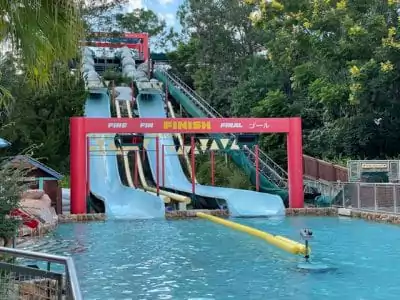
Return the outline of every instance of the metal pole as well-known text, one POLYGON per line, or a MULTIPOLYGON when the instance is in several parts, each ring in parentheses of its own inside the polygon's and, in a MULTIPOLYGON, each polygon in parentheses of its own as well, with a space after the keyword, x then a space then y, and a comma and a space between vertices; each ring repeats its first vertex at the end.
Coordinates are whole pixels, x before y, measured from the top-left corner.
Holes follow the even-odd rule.
POLYGON ((168 99, 168 79, 166 79, 165 90, 165 102, 167 105, 168 99))
POLYGON ((397 213, 397 191, 396 186, 398 185, 394 184, 393 185, 393 197, 394 213, 397 213))
POLYGON ((346 188, 347 184, 346 185, 342 184, 344 185, 340 184, 342 185, 342 190, 341 188, 342 192, 342 206, 345 207, 345 186, 346 188))
POLYGON ((156 139, 156 182, 157 196, 159 196, 159 192, 160 188, 159 183, 159 172, 160 174, 159 165, 159 136, 157 136, 156 139))
POLYGON ((191 136, 191 159, 192 177, 192 192, 194 198, 195 196, 195 143, 194 136, 191 136))
POLYGON ((215 184, 215 177, 214 179, 215 173, 215 169, 214 171, 215 164, 214 166, 215 162, 214 152, 212 149, 210 153, 211 155, 211 183, 213 187, 215 184))
POLYGON ((165 184, 165 146, 166 145, 162 144, 162 158, 161 156, 162 162, 162 185, 164 188, 165 184))
POLYGON ((376 211, 378 210, 377 199, 377 188, 376 184, 373 184, 374 201, 374 210, 376 211))
POLYGON ((140 156, 139 153, 136 152, 139 150, 135 150, 134 153, 134 180, 135 188, 139 187, 138 186, 138 160, 140 156))
POLYGON ((112 104, 114 107, 115 103, 115 84, 113 79, 112 84, 112 96, 111 94, 112 104))
POLYGON ((255 159, 256 175, 256 190, 258 193, 259 189, 259 147, 257 144, 255 147, 255 159))
POLYGON ((182 153, 184 156, 185 159, 187 153, 184 151, 186 150, 185 147, 185 136, 182 132, 181 136, 182 138, 182 146, 181 144, 182 148, 182 153))

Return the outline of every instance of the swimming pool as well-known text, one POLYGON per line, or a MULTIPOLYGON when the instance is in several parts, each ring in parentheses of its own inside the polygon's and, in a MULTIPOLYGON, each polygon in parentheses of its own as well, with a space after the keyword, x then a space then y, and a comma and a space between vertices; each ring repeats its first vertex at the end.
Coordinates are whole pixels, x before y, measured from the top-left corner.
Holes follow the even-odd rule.
POLYGON ((325 273, 309 273, 296 269, 296 264, 303 259, 281 251, 253 237, 204 220, 162 221, 108 221, 104 223, 61 224, 55 233, 26 248, 36 250, 45 248, 47 252, 74 256, 84 298, 89 300, 100 299, 112 300, 135 299, 173 299, 179 300, 238 299, 242 300, 288 299, 305 300, 324 299, 329 300, 398 299, 400 294, 400 227, 385 224, 371 223, 356 219, 320 217, 289 217, 282 219, 241 219, 235 220, 241 223, 298 240, 300 228, 313 228, 315 238, 312 245, 312 260, 335 266, 336 270, 325 273))

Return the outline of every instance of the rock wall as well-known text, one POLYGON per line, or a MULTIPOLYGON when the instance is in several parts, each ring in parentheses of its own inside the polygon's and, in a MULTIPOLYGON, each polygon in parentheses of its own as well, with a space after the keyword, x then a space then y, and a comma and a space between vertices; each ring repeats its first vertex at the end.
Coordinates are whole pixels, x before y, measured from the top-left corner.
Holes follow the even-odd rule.
POLYGON ((35 229, 32 229, 24 225, 21 226, 20 231, 20 236, 31 235, 35 233, 42 234, 49 231, 57 225, 58 221, 58 217, 55 210, 51 205, 51 200, 48 195, 41 190, 29 190, 24 192, 20 203, 20 208, 25 212, 32 216, 32 218, 39 220, 39 228, 35 229))

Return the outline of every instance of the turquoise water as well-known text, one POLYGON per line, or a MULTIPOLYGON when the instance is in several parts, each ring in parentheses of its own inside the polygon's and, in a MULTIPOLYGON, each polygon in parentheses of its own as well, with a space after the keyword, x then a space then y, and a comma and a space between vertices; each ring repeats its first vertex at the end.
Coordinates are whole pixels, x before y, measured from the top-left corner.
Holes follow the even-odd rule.
POLYGON ((167 221, 110 221, 103 223, 65 224, 60 226, 54 234, 26 248, 35 249, 46 248, 48 252, 74 256, 85 300, 99 299, 114 300, 133 299, 163 299, 186 300, 236 299, 245 300, 288 299, 305 300, 322 299, 331 300, 398 299, 400 294, 400 227, 366 222, 361 220, 319 217, 290 217, 280 220, 258 219, 240 219, 236 221, 277 234, 281 234, 298 240, 300 228, 313 228, 315 238, 311 245, 313 260, 334 266, 336 270, 325 273, 309 273, 296 269, 296 264, 303 259, 285 253, 255 238, 203 220, 167 221))

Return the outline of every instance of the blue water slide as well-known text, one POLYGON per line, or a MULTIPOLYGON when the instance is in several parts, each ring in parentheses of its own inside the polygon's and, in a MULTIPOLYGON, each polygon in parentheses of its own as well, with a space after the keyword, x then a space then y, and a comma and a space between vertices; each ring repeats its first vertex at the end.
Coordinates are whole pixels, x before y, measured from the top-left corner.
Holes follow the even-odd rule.
MULTIPOLYGON (((103 201, 105 206, 108 217, 119 219, 137 219, 164 218, 165 214, 165 209, 163 199, 140 190, 135 190, 122 184, 118 170, 117 158, 115 153, 101 153, 100 151, 90 152, 90 185, 91 193, 103 201)), ((100 117, 106 118, 111 116, 109 96, 106 89, 98 93, 91 93, 86 102, 85 107, 85 115, 87 118, 100 117)), ((100 137, 90 137, 90 146, 98 146, 99 142, 105 144, 105 149, 110 149, 111 144, 114 143, 114 135, 107 136, 103 135, 100 137)))
MULTIPOLYGON (((252 191, 218 187, 207 186, 196 184, 195 189, 196 195, 211 198, 216 198, 225 200, 232 216, 238 217, 241 216, 264 216, 283 215, 285 212, 284 204, 280 196, 252 191)), ((182 169, 177 152, 170 146, 175 144, 170 134, 159 135, 160 150, 164 144, 164 170, 165 174, 164 187, 187 193, 192 193, 192 184, 187 178, 182 169)), ((163 101, 161 95, 147 95, 139 94, 137 98, 138 109, 140 117, 147 118, 166 118, 163 101)), ((156 179, 157 162, 156 145, 156 140, 152 134, 145 134, 145 139, 147 139, 147 154, 149 158, 149 164, 154 179, 156 179)), ((162 171, 162 165, 158 163, 160 175, 162 171)), ((159 162, 161 162, 161 154, 159 150, 159 162)))

